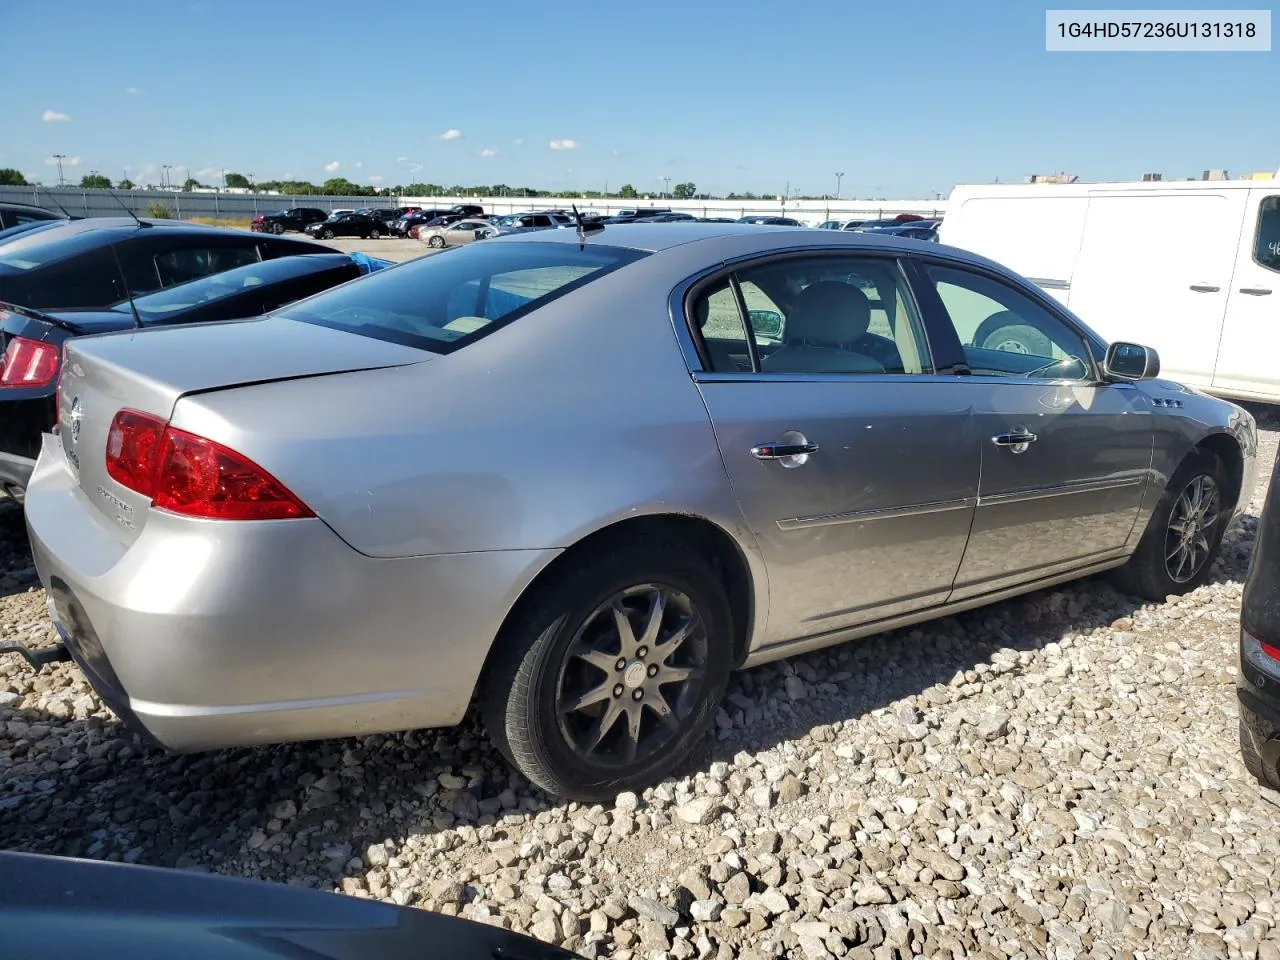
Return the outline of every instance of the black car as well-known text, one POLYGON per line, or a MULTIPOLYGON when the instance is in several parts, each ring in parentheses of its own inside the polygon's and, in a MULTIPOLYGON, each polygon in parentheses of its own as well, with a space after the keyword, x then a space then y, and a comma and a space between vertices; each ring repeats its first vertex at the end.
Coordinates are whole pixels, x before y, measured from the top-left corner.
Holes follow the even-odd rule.
POLYGON ((1259 526, 1250 568, 1243 592, 1240 623, 1239 669, 1237 683, 1240 747, 1246 768, 1264 786, 1280 791, 1280 464, 1279 460, 1273 471, 1259 526))
POLYGON ((41 221, 53 221, 70 219, 66 214, 52 211, 37 206, 17 203, 0 202, 0 230, 6 230, 13 227, 41 221))
POLYGON ((199 958, 203 960, 422 960, 577 960, 576 954, 494 925, 419 909, 281 884, 172 869, 31 854, 3 852, 0 857, 6 892, 0 900, 0 954, 6 957, 38 957, 49 960, 148 960, 152 958, 199 958))
POLYGON ((482 206, 471 204, 459 204, 449 208, 419 208, 392 221, 390 225, 395 234, 403 237, 408 235, 412 227, 429 222, 439 217, 450 217, 454 219, 444 222, 454 222, 459 219, 484 216, 482 206))
POLYGON ((329 213, 318 208, 297 207, 265 214, 255 219, 251 225, 251 229, 261 232, 271 233, 279 235, 289 231, 302 232, 311 224, 325 220, 329 217, 329 213))
POLYGON ((792 218, 778 216, 758 215, 750 215, 739 218, 736 222, 749 224, 782 226, 801 227, 805 225, 799 221, 792 218))
POLYGON ((310 224, 305 231, 308 236, 324 239, 330 239, 336 237, 358 237, 362 239, 377 239, 388 234, 391 230, 385 222, 369 215, 353 212, 334 215, 321 222, 310 224))
POLYGON ((0 302, 37 309, 106 307, 131 295, 137 296, 232 268, 284 255, 331 252, 329 248, 308 241, 255 235, 240 231, 169 220, 143 220, 121 217, 59 221, 20 234, 0 244, 0 302))

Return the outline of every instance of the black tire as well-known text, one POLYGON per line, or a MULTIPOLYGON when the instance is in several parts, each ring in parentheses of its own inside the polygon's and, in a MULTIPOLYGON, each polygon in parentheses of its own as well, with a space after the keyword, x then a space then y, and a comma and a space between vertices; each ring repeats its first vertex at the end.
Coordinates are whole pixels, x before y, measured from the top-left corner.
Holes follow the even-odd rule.
POLYGON ((332 229, 326 229, 320 231, 320 239, 328 240, 334 238, 334 233, 332 229))
POLYGON ((382 235, 381 231, 375 228, 370 233, 370 239, 377 240, 381 239, 382 235))
POLYGON ((272 233, 276 235, 281 235, 285 232, 285 228, 284 224, 276 222, 272 226, 272 233))
POLYGON ((979 328, 974 337, 974 344, 984 349, 1024 354, 1041 357, 1050 357, 1053 353, 1051 341, 1038 328, 1025 324, 1004 324, 997 321, 987 329, 988 325, 985 321, 979 328))
POLYGON ((1175 472, 1155 508, 1136 550, 1127 563, 1116 571, 1115 578, 1121 589, 1149 601, 1160 602, 1168 597, 1185 594, 1204 584, 1210 577, 1230 515, 1225 499, 1227 490, 1225 470, 1218 456, 1206 450, 1198 449, 1187 456, 1175 472), (1184 578, 1174 576, 1168 563, 1170 538, 1177 535, 1170 529, 1170 520, 1179 499, 1197 479, 1202 477, 1211 480, 1217 492, 1216 520, 1204 538, 1207 546, 1203 560, 1184 578))
POLYGON ((1273 767, 1269 768, 1256 750, 1250 726, 1243 715, 1239 721, 1239 736, 1242 759, 1247 770, 1261 785, 1280 792, 1280 770, 1273 767))
MULTIPOLYGON (((643 538, 571 560, 549 582, 513 613, 493 649, 481 688, 481 714, 492 741, 525 777, 552 796, 590 802, 605 801, 628 789, 641 789, 662 779, 692 752, 711 724, 728 682, 732 657, 733 618, 729 602, 711 567, 684 545, 643 538), (624 754, 631 716, 618 713, 601 744, 614 744, 621 755, 588 759, 572 741, 571 722, 588 722, 591 708, 598 708, 596 719, 609 710, 625 708, 627 696, 642 694, 631 687, 634 659, 614 677, 602 666, 586 686, 604 689, 615 683, 612 696, 575 711, 561 709, 561 697, 580 658, 569 652, 591 635, 579 632, 599 622, 610 599, 648 584, 683 597, 703 630, 689 633, 701 655, 701 681, 691 681, 672 727, 665 733, 652 708, 637 706, 638 728, 659 736, 653 752, 629 762, 624 754)), ((647 669, 654 671, 659 658, 652 656, 647 669)), ((609 660, 618 654, 607 650, 601 654, 609 660)), ((661 658, 664 665, 680 651, 661 658)))

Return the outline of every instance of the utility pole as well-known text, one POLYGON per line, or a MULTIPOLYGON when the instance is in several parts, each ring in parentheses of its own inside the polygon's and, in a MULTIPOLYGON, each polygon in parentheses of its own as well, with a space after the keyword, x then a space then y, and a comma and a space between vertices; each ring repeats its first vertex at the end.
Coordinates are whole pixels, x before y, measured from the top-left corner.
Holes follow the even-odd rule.
POLYGON ((669 199, 670 197, 670 191, 669 184, 671 178, 668 176, 662 178, 664 182, 665 190, 664 194, 664 198, 669 199))
POLYGON ((63 154, 55 154, 53 158, 57 161, 58 171, 58 182, 60 187, 65 185, 65 179, 63 173, 63 168, 62 161, 67 157, 63 154))
POLYGON ((844 172, 836 172, 835 174, 837 185, 836 195, 835 199, 840 200, 841 185, 841 181, 844 175, 844 172))
POLYGON ((166 189, 171 189, 171 182, 169 174, 169 171, 173 165, 167 164, 162 164, 162 186, 166 189))

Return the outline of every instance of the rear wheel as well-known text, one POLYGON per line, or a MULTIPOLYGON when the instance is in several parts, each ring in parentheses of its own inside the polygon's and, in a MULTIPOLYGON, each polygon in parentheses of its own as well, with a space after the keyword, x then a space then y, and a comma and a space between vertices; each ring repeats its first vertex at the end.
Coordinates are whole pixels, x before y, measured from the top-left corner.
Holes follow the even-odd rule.
POLYGON ((985 349, 1044 357, 1052 355, 1052 344, 1040 330, 1025 324, 996 325, 990 330, 979 329, 974 338, 974 343, 985 349))
POLYGON ((334 238, 334 230, 327 228, 320 231, 320 238, 326 240, 334 238))
POLYGON ((643 788, 664 777, 692 751, 711 723, 728 680, 732 646, 732 615, 725 592, 706 564, 680 545, 643 540, 572 561, 512 619, 493 651, 481 695, 484 720, 493 741, 531 782, 552 795, 587 801, 607 800, 623 790, 643 788))
POLYGON ((382 233, 379 229, 375 228, 370 232, 370 238, 374 240, 381 239, 382 233))
POLYGON ((1251 728, 1242 715, 1239 721, 1239 736, 1242 759, 1247 770, 1260 784, 1275 790, 1280 790, 1280 770, 1273 766, 1269 766, 1258 752, 1255 746, 1251 728))
POLYGON ((1226 485, 1225 471, 1219 458, 1208 450, 1196 449, 1178 468, 1155 508, 1136 551, 1127 563, 1117 571, 1116 577, 1122 589, 1150 601, 1161 601, 1171 595, 1181 595, 1197 588, 1208 580, 1230 515, 1224 500, 1226 485))
POLYGON ((285 226, 281 223, 277 223, 272 224, 271 230, 273 234, 280 235, 285 232, 285 226))
POLYGON ((438 235, 436 235, 429 238, 428 245, 433 248, 439 249, 445 247, 445 242, 444 238, 438 235))

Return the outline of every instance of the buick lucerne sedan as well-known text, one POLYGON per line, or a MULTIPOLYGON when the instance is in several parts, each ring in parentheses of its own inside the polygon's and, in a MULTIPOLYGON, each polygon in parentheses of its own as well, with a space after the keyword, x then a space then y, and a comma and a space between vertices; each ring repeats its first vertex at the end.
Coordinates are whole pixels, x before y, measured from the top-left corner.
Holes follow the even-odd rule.
POLYGON ((404 263, 251 320, 95 336, 67 343, 55 433, 46 435, 25 503, 35 561, 66 647, 110 707, 176 752, 457 724, 474 700, 496 745, 533 783, 555 795, 597 800, 665 777, 705 735, 732 670, 965 609, 1078 577, 1114 569, 1129 590, 1152 600, 1187 591, 1208 579, 1222 535, 1254 484, 1256 424, 1245 410, 1158 378, 1158 353, 1139 344, 1105 343, 1056 301, 996 264, 946 246, 900 238, 731 224, 680 223, 548 230, 472 244, 404 263), (1037 330, 1043 355, 974 347, 974 332, 993 318, 1037 330))

